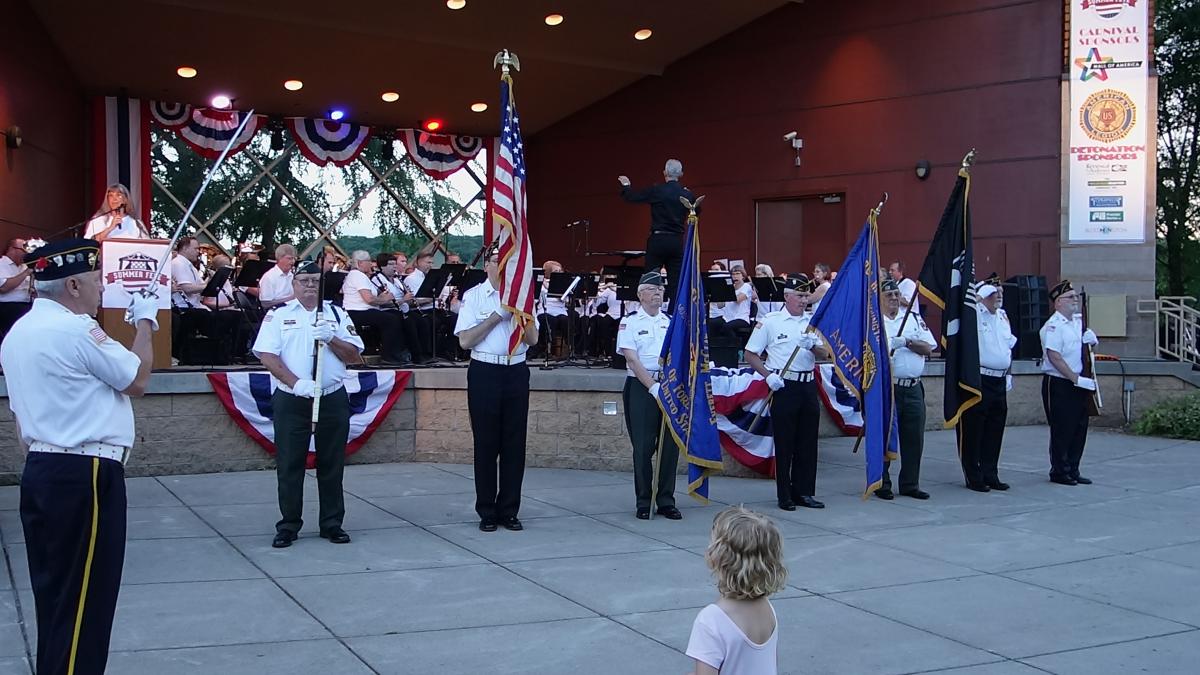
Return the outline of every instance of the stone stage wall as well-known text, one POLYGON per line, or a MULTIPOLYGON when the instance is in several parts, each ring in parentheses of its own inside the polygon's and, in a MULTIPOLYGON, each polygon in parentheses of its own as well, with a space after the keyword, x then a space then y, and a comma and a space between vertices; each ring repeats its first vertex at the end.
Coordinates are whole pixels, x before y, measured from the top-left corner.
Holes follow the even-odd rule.
MULTIPOLYGON (((127 468, 130 476, 238 471, 271 468, 274 461, 230 419, 208 385, 205 374, 194 372, 166 372, 154 374, 149 395, 134 401, 137 441, 127 468)), ((624 424, 621 390, 625 380, 623 372, 598 369, 564 369, 544 371, 535 367, 532 371, 527 453, 528 466, 631 471, 631 451, 624 424)), ((407 389, 369 442, 349 459, 351 463, 418 462, 471 463, 472 439, 466 403, 465 368, 417 369, 407 389)), ((1133 416, 1154 403, 1193 390, 1199 378, 1186 367, 1164 362, 1125 362, 1126 380, 1134 385, 1133 416)), ((1015 366, 1014 388, 1009 395, 1009 425, 1044 424, 1039 390, 1041 377, 1033 362, 1017 362, 1015 366)), ((0 382, 0 480, 4 485, 18 482, 24 456, 17 442, 13 418, 0 382)), ((1100 380, 1106 401, 1103 418, 1092 423, 1115 428, 1123 424, 1120 394, 1123 382, 1118 363, 1102 363, 1100 380)), ((930 362, 925 378, 928 429, 941 429, 942 363, 930 362)), ((822 410, 821 436, 837 436, 840 432, 822 410)), ((733 475, 749 475, 745 469, 727 457, 726 470, 733 475)))

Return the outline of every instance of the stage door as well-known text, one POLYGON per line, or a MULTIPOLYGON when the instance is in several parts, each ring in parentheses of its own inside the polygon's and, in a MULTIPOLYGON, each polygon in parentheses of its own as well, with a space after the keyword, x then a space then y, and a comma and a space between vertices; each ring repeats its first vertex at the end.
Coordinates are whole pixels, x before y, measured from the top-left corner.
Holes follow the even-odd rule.
POLYGON ((846 256, 845 231, 845 204, 841 195, 824 195, 789 199, 761 200, 756 202, 756 264, 768 263, 776 274, 783 272, 801 272, 811 275, 814 264, 821 261, 836 270, 846 256))

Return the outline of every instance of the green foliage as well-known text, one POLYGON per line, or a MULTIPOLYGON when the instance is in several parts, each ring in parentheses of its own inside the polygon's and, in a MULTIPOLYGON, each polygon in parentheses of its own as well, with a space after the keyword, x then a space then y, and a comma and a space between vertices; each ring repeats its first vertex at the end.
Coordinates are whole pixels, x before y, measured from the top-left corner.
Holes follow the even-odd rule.
MULTIPOLYGON (((356 250, 366 250, 374 256, 381 252, 406 252, 410 257, 427 243, 426 238, 413 235, 395 236, 384 235, 373 237, 347 235, 338 238, 338 243, 348 252, 356 250)), ((470 264, 483 244, 481 235, 450 235, 446 238, 445 245, 449 251, 459 254, 465 263, 470 264)))
POLYGON ((1145 411, 1134 424, 1133 428, 1136 434, 1195 440, 1200 440, 1200 391, 1195 391, 1183 396, 1162 402, 1145 411))

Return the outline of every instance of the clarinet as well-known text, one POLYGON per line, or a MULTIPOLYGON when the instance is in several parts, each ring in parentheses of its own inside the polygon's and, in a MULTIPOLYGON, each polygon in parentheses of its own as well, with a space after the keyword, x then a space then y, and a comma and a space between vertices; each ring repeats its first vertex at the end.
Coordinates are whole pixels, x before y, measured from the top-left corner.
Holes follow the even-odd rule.
MULTIPOLYGON (((379 293, 387 292, 386 285, 382 282, 378 281, 377 278, 381 273, 376 271, 368 278, 376 288, 379 293)), ((393 309, 400 311, 400 307, 393 294, 393 298, 391 302, 393 309)))

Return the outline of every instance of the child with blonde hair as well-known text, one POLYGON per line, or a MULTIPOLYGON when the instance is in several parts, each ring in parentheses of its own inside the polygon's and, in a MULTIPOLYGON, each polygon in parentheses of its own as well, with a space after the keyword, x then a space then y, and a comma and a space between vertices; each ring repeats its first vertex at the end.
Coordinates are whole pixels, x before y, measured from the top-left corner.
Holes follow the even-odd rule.
POLYGON ((717 581, 720 598, 700 611, 694 622, 686 653, 696 661, 695 675, 774 675, 778 672, 777 655, 778 629, 776 615, 768 597, 784 587, 788 574, 782 558, 782 537, 776 525, 766 516, 736 505, 722 511, 714 518, 710 544, 704 556, 717 581))

